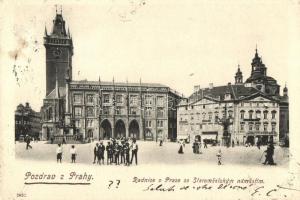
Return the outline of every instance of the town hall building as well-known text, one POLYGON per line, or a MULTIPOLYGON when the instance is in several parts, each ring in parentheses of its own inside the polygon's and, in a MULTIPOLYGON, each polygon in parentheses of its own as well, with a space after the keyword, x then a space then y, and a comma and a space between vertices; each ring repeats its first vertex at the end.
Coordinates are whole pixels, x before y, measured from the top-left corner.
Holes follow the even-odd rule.
POLYGON ((138 83, 125 82, 111 81, 102 81, 99 76, 99 81, 75 80, 72 79, 72 69, 73 41, 70 32, 66 30, 65 22, 61 13, 56 13, 56 17, 53 21, 53 29, 49 34, 45 27, 44 44, 46 51, 46 96, 43 101, 43 105, 41 109, 42 119, 42 139, 47 140, 53 138, 60 141, 64 137, 68 140, 107 139, 114 137, 130 137, 143 140, 176 140, 177 128, 177 114, 176 106, 182 98, 181 95, 167 86, 156 83, 145 83, 140 80, 138 83))

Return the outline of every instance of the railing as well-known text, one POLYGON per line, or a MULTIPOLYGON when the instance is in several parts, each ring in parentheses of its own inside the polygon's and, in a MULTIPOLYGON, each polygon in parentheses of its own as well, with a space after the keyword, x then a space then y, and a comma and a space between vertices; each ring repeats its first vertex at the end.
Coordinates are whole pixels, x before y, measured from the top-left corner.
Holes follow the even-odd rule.
POLYGON ((72 141, 76 140, 76 136, 74 135, 57 135, 55 136, 54 137, 54 141, 57 142, 61 142, 62 144, 63 141, 64 136, 65 138, 67 143, 67 141, 72 141))

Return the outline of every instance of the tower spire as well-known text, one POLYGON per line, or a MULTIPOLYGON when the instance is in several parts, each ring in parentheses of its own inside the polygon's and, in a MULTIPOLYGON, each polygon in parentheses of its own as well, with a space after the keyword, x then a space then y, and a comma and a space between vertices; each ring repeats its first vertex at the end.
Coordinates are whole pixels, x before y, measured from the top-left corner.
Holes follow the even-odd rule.
POLYGON ((45 26, 44 35, 45 37, 48 36, 46 25, 45 26))

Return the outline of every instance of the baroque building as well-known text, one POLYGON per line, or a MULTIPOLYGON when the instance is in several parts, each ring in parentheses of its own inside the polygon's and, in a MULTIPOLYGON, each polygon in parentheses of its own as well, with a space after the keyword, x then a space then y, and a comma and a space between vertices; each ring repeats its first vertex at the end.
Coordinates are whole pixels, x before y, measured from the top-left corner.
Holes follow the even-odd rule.
POLYGON ((31 136, 31 137, 38 138, 41 131, 41 116, 39 112, 35 112, 30 106, 28 102, 26 102, 25 105, 21 104, 18 105, 15 111, 15 140, 19 140, 21 135, 22 137, 26 136, 27 134, 31 136))
POLYGON ((114 78, 111 82, 97 81, 76 81, 72 79, 72 67, 73 45, 72 38, 69 32, 66 32, 65 23, 61 13, 57 13, 53 23, 53 27, 52 31, 49 35, 45 27, 44 43, 46 50, 46 96, 43 101, 43 105, 41 109, 42 117, 42 133, 43 139, 47 140, 52 137, 56 140, 61 141, 63 136, 68 140, 73 140, 78 139, 83 140, 92 138, 95 139, 108 139, 112 137, 132 137, 145 140, 154 140, 163 139, 176 140, 177 128, 177 113, 176 106, 182 98, 177 92, 164 85, 155 83, 143 83, 140 79, 140 83, 115 82, 114 78))
POLYGON ((208 88, 201 88, 195 85, 195 91, 190 97, 180 102, 178 106, 177 117, 178 136, 182 138, 186 138, 190 137, 192 139, 196 137, 203 139, 209 139, 221 143, 225 143, 226 137, 229 137, 230 143, 235 143, 243 144, 248 143, 255 144, 258 140, 265 144, 270 141, 278 143, 280 139, 282 140, 286 138, 288 134, 288 102, 287 89, 285 86, 283 96, 278 95, 280 87, 274 78, 267 76, 267 69, 260 58, 256 49, 255 55, 251 63, 252 67, 251 75, 244 83, 242 73, 239 65, 235 77, 235 84, 228 83, 227 85, 214 87, 211 83, 208 88), (229 135, 224 136, 224 121, 227 121, 229 135))

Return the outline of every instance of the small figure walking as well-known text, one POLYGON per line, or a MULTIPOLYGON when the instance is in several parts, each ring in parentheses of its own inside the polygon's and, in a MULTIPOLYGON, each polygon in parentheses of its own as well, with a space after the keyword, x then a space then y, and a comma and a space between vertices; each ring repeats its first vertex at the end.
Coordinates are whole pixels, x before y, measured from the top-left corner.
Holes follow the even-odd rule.
POLYGON ((57 156, 57 163, 60 162, 61 164, 62 159, 62 155, 63 151, 61 145, 62 144, 58 144, 58 146, 56 150, 57 156))
POLYGON ((201 154, 202 154, 202 150, 201 147, 202 149, 202 144, 200 140, 198 143, 198 153, 201 154))
POLYGON ((180 147, 178 151, 179 154, 183 154, 184 152, 183 151, 184 141, 180 141, 179 144, 180 142, 180 147))
POLYGON ((98 159, 98 148, 99 144, 97 142, 96 145, 94 148, 94 160, 93 164, 97 163, 96 162, 97 157, 98 159))
POLYGON ((102 141, 100 141, 100 145, 98 147, 98 153, 97 151, 98 155, 98 159, 97 163, 100 164, 101 164, 101 160, 103 165, 104 163, 104 156, 105 146, 104 146, 102 141))
POLYGON ((75 145, 72 145, 70 150, 71 158, 72 161, 70 162, 75 163, 76 161, 76 154, 77 156, 75 145))
POLYGON ((131 158, 131 162, 130 162, 132 165, 133 157, 135 157, 135 162, 136 166, 138 163, 137 159, 138 161, 137 155, 138 149, 138 145, 136 144, 136 140, 134 137, 133 142, 131 146, 132 152, 131 156, 132 154, 131 158))
POLYGON ((207 143, 206 139, 202 141, 204 142, 204 148, 207 148, 207 143))
POLYGON ((130 147, 128 142, 126 142, 124 146, 125 158, 125 165, 128 166, 130 165, 130 147))
POLYGON ((27 134, 25 138, 26 144, 26 149, 27 151, 29 147, 30 148, 32 149, 32 146, 30 145, 31 139, 32 138, 28 135, 27 134))
POLYGON ((220 148, 217 154, 218 164, 218 165, 222 165, 221 161, 222 157, 222 153, 220 148))
POLYGON ((159 146, 162 146, 163 144, 163 140, 161 138, 160 141, 159 146))
POLYGON ((266 156, 264 164, 263 162, 264 166, 266 164, 272 165, 276 165, 276 162, 275 164, 273 159, 274 151, 275 148, 272 142, 268 145, 266 152, 265 150, 266 156))

